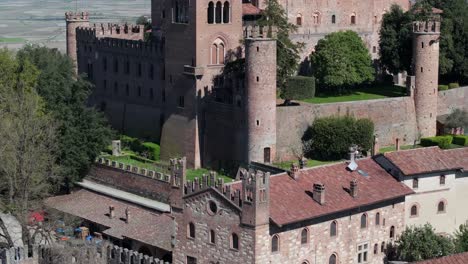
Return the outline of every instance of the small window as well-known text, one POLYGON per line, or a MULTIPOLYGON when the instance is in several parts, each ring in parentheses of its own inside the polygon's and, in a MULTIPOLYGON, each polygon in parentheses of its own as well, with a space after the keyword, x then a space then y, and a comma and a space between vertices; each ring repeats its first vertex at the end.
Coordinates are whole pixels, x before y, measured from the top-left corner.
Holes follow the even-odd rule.
POLYGON ((308 229, 304 228, 301 232, 301 244, 307 244, 308 242, 308 229))
POLYGON ((338 222, 334 221, 330 224, 330 236, 333 237, 337 236, 337 223, 338 222))
POLYGON ((265 148, 264 149, 264 163, 270 163, 271 161, 271 148, 267 147, 265 148))
POLYGON ((336 16, 334 15, 332 15, 331 23, 334 24, 336 24, 336 16))
POLYGON ((296 18, 296 25, 298 26, 302 26, 302 15, 300 14, 298 14, 296 18))
POLYGON ((414 178, 413 181, 413 189, 417 189, 419 185, 419 181, 418 178, 414 178))
POLYGON ((186 263, 189 264, 197 264, 197 259, 195 257, 187 256, 187 259, 186 263))
POLYGON ((373 52, 373 53, 377 53, 377 49, 376 46, 373 46, 373 50, 372 48, 373 52))
POLYGON ((378 246, 377 242, 374 246, 374 255, 377 254, 378 254, 378 246))
POLYGON ((420 70, 422 74, 424 71, 423 67, 422 66, 420 70))
POLYGON ((445 203, 444 201, 440 201, 438 204, 438 213, 445 213, 446 207, 445 203))
POLYGON ((222 21, 222 4, 219 0, 216 4, 215 13, 215 22, 216 24, 220 24, 222 21))
POLYGON ((415 217, 418 216, 418 209, 417 205, 413 205, 410 210, 410 215, 411 217, 415 217))
POLYGON ((259 82, 259 76, 257 76, 256 79, 257 82, 259 82))
POLYGON ((319 12, 315 12, 313 15, 313 24, 316 25, 320 24, 320 14, 319 12))
POLYGON ((230 22, 230 5, 228 1, 226 1, 225 3, 224 1, 223 10, 223 23, 227 24, 228 23, 230 22))
POLYGON ((439 181, 441 186, 445 185, 446 177, 445 175, 441 175, 439 181))
POLYGON ((214 230, 210 230, 209 235, 209 239, 210 243, 215 244, 216 241, 215 236, 215 232, 214 230))
POLYGON ((239 239, 237 234, 236 233, 232 233, 231 238, 231 248, 237 250, 239 249, 239 239))
POLYGON ((179 96, 178 105, 179 107, 184 108, 185 104, 184 100, 184 96, 179 96))
POLYGON ((280 240, 279 242, 279 237, 278 235, 274 235, 272 238, 272 242, 271 249, 272 252, 278 252, 279 250, 279 248, 280 244, 279 246, 280 240))
POLYGON ((356 15, 353 13, 351 16, 351 20, 350 23, 351 21, 351 25, 355 25, 356 23, 356 15))
POLYGON ((337 264, 337 256, 334 254, 332 254, 329 258, 329 264, 337 264))
POLYGON ((393 226, 391 226, 390 231, 389 237, 392 239, 395 238, 395 227, 393 226))
POLYGON ((188 225, 188 231, 187 236, 190 238, 195 238, 195 226, 191 221, 188 225))
POLYGON ((375 225, 378 226, 380 225, 380 213, 378 213, 380 212, 376 213, 375 221, 375 225))
POLYGON ((381 253, 384 253, 385 251, 385 242, 382 242, 381 245, 381 253))
POLYGON ((363 229, 367 228, 367 216, 366 214, 362 214, 361 216, 361 220, 360 225, 361 225, 361 229, 363 229))
POLYGON ((213 24, 214 22, 214 4, 213 2, 209 2, 207 10, 207 20, 208 24, 213 24))
POLYGON ((218 207, 216 203, 217 202, 215 202, 211 200, 208 203, 208 212, 212 215, 216 214, 218 211, 218 207))
POLYGON ((421 42, 421 48, 424 48, 424 42, 421 42))

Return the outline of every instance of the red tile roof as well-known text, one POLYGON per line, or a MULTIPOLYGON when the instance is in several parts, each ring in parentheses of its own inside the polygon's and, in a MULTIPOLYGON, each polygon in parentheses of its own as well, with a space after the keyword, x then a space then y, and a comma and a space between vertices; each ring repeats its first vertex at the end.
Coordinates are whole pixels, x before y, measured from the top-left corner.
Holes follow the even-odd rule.
POLYGON ((243 15, 259 15, 261 12, 261 10, 252 4, 250 3, 243 3, 242 5, 242 9, 243 15))
POLYGON ((173 219, 166 214, 160 214, 131 204, 83 189, 72 194, 48 198, 44 203, 50 207, 66 213, 71 214, 90 221, 108 227, 103 233, 119 239, 126 238, 140 241, 147 244, 161 248, 171 252, 171 240, 173 219), (109 205, 113 205, 115 209, 115 217, 112 219, 108 217, 109 205), (129 208, 131 218, 128 224, 124 222, 126 208, 129 208))
POLYGON ((468 262, 468 251, 464 253, 456 254, 439 258, 421 261, 416 262, 412 262, 412 263, 423 264, 467 264, 468 262))
POLYGON ((351 172, 346 169, 347 165, 345 162, 302 170, 298 179, 294 180, 286 174, 272 176, 270 180, 270 217, 273 222, 281 226, 287 224, 318 217, 383 201, 404 196, 413 193, 411 189, 399 182, 378 165, 374 160, 369 158, 357 161, 359 168, 370 176, 366 177, 357 171, 351 172), (325 185, 325 204, 321 205, 312 199, 311 195, 313 184, 319 182, 325 185), (353 179, 357 179, 358 183, 358 196, 354 198, 343 188, 349 188, 350 183, 353 179))
POLYGON ((444 151, 437 147, 429 147, 425 148, 421 148, 384 153, 385 158, 386 157, 406 175, 411 175, 431 172, 457 169, 466 166, 466 160, 468 160, 468 148, 463 148, 459 150, 450 150, 444 151))

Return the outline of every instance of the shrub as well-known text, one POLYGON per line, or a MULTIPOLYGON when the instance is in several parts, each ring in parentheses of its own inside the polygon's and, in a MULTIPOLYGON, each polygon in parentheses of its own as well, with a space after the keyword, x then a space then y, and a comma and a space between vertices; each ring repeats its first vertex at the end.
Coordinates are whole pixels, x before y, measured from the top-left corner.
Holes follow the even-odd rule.
POLYGON ((468 136, 458 135, 457 136, 453 136, 453 141, 452 143, 457 145, 464 146, 468 146, 468 136))
POLYGON ((160 159, 160 147, 158 144, 150 142, 144 142, 142 145, 144 150, 147 154, 147 157, 152 160, 154 160, 156 161, 160 159))
POLYGON ((343 117, 329 117, 316 119, 312 125, 308 128, 303 137, 303 141, 307 156, 319 159, 328 160, 335 160, 345 157, 349 150, 349 148, 352 144, 356 144, 366 150, 371 149, 374 130, 374 125, 372 121, 368 119, 360 119, 358 120, 349 116, 343 117))
POLYGON ((315 77, 298 76, 294 76, 289 78, 286 83, 286 87, 282 93, 282 98, 286 100, 300 100, 309 98, 313 98, 315 95, 315 77))
POLYGON ((422 137, 421 142, 420 144, 425 147, 434 146, 438 146, 443 149, 449 149, 452 143, 453 137, 448 135, 449 136, 442 136, 423 138, 422 137))
POLYGON ((448 88, 450 89, 459 88, 460 87, 458 83, 449 83, 448 88))
POLYGON ((445 85, 438 85, 438 91, 444 91, 449 89, 449 86, 445 85))

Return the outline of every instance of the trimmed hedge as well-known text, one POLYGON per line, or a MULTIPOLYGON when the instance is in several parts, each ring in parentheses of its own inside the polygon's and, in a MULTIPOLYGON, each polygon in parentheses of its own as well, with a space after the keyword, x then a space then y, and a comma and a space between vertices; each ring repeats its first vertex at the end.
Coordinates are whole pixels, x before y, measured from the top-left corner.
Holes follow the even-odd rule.
POLYGON ((160 147, 158 144, 150 142, 144 142, 142 145, 144 149, 145 152, 147 152, 148 156, 149 159, 154 160, 159 160, 160 158, 160 147))
POLYGON ((444 91, 449 89, 449 86, 447 85, 438 85, 438 91, 444 91))
POLYGON ((289 78, 286 83, 286 86, 283 92, 281 97, 286 100, 301 100, 315 97, 315 77, 298 76, 294 76, 289 78))
POLYGON ((443 149, 449 149, 452 143, 453 139, 453 137, 451 136, 438 136, 434 137, 422 138, 420 144, 425 147, 434 146, 438 146, 443 149))
POLYGON ((374 125, 372 121, 368 119, 356 119, 350 116, 338 117, 317 118, 312 125, 306 131, 302 138, 304 144, 304 148, 307 152, 306 155, 310 158, 325 160, 335 160, 348 157, 349 148, 352 144, 356 144, 364 150, 370 150, 372 146, 374 130, 374 125))
POLYGON ((453 144, 459 145, 462 146, 468 146, 468 136, 458 135, 454 136, 453 137, 453 144))
POLYGON ((449 83, 448 88, 449 86, 449 89, 459 88, 459 86, 460 88, 459 83, 449 83))

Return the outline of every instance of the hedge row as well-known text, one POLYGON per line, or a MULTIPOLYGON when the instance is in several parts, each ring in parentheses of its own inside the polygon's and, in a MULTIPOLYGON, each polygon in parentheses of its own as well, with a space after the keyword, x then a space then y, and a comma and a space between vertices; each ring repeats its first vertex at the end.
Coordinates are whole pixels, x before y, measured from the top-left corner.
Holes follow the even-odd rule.
POLYGON ((447 136, 441 136, 422 138, 420 144, 425 147, 434 146, 438 146, 443 149, 449 149, 452 143, 453 139, 453 137, 449 135, 447 136))
POLYGON ((447 85, 438 85, 438 89, 439 91, 443 91, 451 89, 458 88, 460 87, 458 83, 450 83, 447 85))
POLYGON ((453 144, 464 146, 468 146, 468 136, 458 135, 457 136, 453 136, 453 144))
POLYGON ((288 100, 301 100, 315 97, 315 77, 298 76, 294 76, 289 78, 286 83, 286 86, 282 94, 282 98, 288 100))
POLYGON ((122 145, 123 149, 128 149, 138 154, 151 160, 152 160, 156 161, 160 159, 160 147, 158 144, 151 142, 144 142, 137 138, 130 137, 123 134, 120 138, 122 145))
POLYGON ((438 91, 444 91, 449 89, 449 86, 447 85, 438 85, 438 91))

